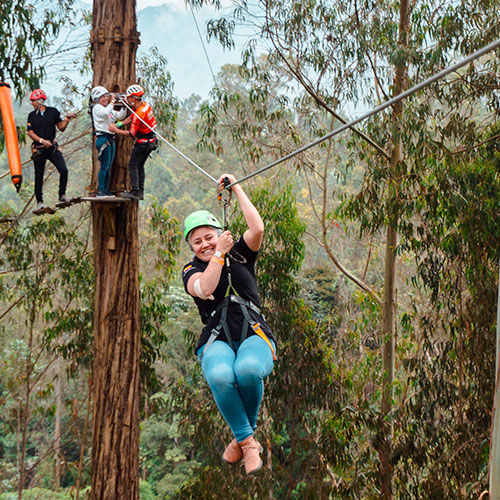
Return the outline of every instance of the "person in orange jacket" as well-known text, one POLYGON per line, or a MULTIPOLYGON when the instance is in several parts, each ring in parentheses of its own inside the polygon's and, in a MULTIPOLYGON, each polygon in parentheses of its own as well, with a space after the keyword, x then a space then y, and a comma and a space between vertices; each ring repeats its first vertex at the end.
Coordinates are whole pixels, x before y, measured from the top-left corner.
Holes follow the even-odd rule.
POLYGON ((130 176, 131 190, 121 194, 122 197, 139 200, 144 199, 144 188, 145 174, 144 165, 151 152, 157 148, 158 140, 154 132, 156 128, 156 120, 151 105, 143 100, 144 91, 141 86, 135 84, 128 87, 126 91, 126 97, 128 103, 135 112, 132 116, 131 125, 129 130, 122 130, 115 124, 109 125, 109 131, 116 134, 134 137, 136 141, 132 151, 128 166, 130 176))

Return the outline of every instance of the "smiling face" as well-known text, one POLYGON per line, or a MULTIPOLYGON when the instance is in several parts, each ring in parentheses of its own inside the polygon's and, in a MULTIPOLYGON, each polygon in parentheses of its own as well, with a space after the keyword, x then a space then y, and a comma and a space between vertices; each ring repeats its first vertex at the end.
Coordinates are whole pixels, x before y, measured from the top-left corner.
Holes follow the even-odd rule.
POLYGON ((132 108, 136 109, 138 108, 142 101, 136 97, 134 96, 130 96, 126 98, 128 103, 132 108))
POLYGON ((110 103, 111 99, 111 95, 108 93, 109 94, 105 94, 99 97, 98 101, 101 105, 105 107, 110 103))
POLYGON ((205 262, 208 262, 214 254, 219 235, 215 228, 208 226, 202 226, 193 230, 189 238, 189 242, 194 253, 199 259, 205 262))

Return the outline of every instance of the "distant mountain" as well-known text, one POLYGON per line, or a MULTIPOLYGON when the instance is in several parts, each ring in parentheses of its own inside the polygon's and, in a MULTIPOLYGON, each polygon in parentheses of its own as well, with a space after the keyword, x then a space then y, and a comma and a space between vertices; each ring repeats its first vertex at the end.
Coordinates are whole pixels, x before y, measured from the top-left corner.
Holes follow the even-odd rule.
MULTIPOLYGON (((168 61, 168 69, 174 82, 174 91, 177 97, 184 99, 194 94, 206 98, 214 83, 206 57, 191 12, 188 8, 181 10, 169 4, 147 7, 138 12, 138 29, 141 41, 138 54, 147 53, 153 46, 157 46, 160 52, 168 61)), ((43 85, 50 97, 60 96, 63 84, 60 76, 67 76, 79 85, 86 85, 89 79, 88 75, 83 77, 79 75, 77 66, 71 62, 83 59, 84 48, 78 48, 64 54, 64 61, 60 62, 63 56, 56 56, 57 66, 52 62, 55 73, 52 79, 49 74, 43 85)), ((195 12, 196 20, 201 31, 212 68, 216 75, 222 65, 230 63, 239 63, 239 50, 231 52, 225 51, 215 41, 210 44, 206 41, 205 24, 211 17, 217 17, 217 13, 212 9, 206 8, 195 12)), ((74 35, 80 43, 66 42, 63 48, 69 45, 79 45, 88 35, 88 29, 84 29, 74 35)), ((74 3, 74 8, 90 10, 93 6, 80 0, 74 3)), ((66 29, 60 36, 54 47, 58 47, 69 34, 66 29)))
MULTIPOLYGON (((183 99, 194 93, 206 98, 213 85, 213 80, 207 60, 190 10, 181 11, 166 4, 155 7, 148 7, 140 11, 138 15, 138 29, 141 34, 141 50, 146 51, 154 45, 158 47, 161 54, 168 59, 168 67, 174 81, 176 94, 183 99)), ((207 9, 200 12, 195 11, 196 20, 204 38, 205 45, 213 70, 217 74, 221 66, 228 63, 237 63, 239 59, 239 51, 232 52, 224 51, 217 42, 207 43, 205 35, 205 24, 214 14, 207 9)))

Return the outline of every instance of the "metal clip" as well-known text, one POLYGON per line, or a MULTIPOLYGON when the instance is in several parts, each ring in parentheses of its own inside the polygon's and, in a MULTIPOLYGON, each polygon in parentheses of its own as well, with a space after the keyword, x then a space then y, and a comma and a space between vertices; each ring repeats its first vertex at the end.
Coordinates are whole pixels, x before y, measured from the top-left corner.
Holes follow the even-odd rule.
POLYGON ((223 184, 219 185, 217 197, 219 204, 224 207, 225 206, 229 205, 231 198, 232 191, 226 187, 230 185, 229 177, 224 177, 223 182, 223 184))
POLYGON ((217 197, 219 203, 222 207, 223 211, 223 224, 224 230, 228 230, 227 208, 229 205, 231 198, 232 190, 227 187, 231 184, 228 177, 224 177, 223 182, 219 185, 217 197))

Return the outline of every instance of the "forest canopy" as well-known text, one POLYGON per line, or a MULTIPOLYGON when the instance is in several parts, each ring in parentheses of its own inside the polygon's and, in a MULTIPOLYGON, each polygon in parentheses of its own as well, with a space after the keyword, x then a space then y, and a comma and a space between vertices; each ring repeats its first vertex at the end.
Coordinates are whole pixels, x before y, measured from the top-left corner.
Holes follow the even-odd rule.
MULTIPOLYGON (((221 462, 222 449, 231 438, 193 354, 202 326, 193 302, 183 289, 180 269, 192 256, 181 235, 183 218, 200 207, 222 215, 214 184, 163 142, 146 163, 145 197, 138 209, 140 324, 140 398, 139 495, 140 499, 187 498, 365 499, 378 498, 476 498, 497 485, 491 475, 496 364, 500 223, 500 87, 498 47, 403 100, 242 184, 264 219, 265 234, 256 269, 264 314, 277 338, 277 363, 266 383, 257 431, 265 465, 251 482, 240 469, 221 462)), ((242 32, 246 38, 240 64, 225 64, 217 74, 210 97, 178 98, 167 59, 157 50, 139 52, 136 74, 157 114, 159 134, 216 178, 225 171, 241 179, 331 132, 499 38, 499 1, 332 2, 313 0, 232 1, 230 10, 213 1, 189 0, 194 12, 208 3, 222 9, 204 28, 209 41, 231 49, 242 32)), ((0 156, 0 413, 0 498, 83 498, 91 489, 94 335, 96 281, 92 207, 82 202, 50 215, 34 216, 34 176, 30 144, 21 142, 24 183, 19 196, 11 184, 6 152, 0 156)), ((11 82, 16 97, 15 116, 22 137, 30 107, 26 91, 43 86, 48 68, 40 63, 65 27, 92 20, 90 11, 81 16, 73 2, 9 2, 0 11, 0 79, 11 82)), ((70 168, 69 189, 76 197, 87 194, 92 172, 92 122, 87 110, 92 77, 90 56, 80 64, 89 84, 83 89, 65 72, 65 92, 52 106, 76 105, 81 110, 58 140, 70 168)), ((239 236, 247 226, 234 199, 228 209, 229 230, 239 236)), ((43 185, 47 200, 57 200, 57 171, 49 164, 43 185)))

